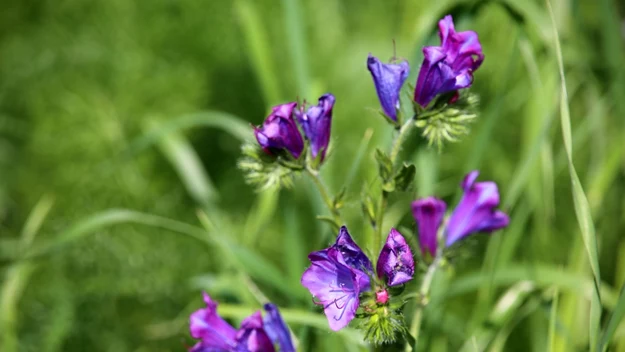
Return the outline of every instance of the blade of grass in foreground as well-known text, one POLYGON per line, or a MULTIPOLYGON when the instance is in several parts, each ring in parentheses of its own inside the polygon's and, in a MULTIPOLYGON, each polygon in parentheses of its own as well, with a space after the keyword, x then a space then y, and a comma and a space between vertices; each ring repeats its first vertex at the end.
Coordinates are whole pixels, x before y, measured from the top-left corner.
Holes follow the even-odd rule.
MULTIPOLYGON (((18 302, 24 291, 32 273, 36 268, 36 264, 28 261, 23 261, 12 265, 8 270, 0 292, 0 338, 1 336, 0 350, 7 352, 11 352, 18 351, 19 342, 17 334, 18 302)), ((32 243, 42 224, 52 207, 53 201, 50 197, 44 196, 36 205, 29 216, 22 231, 20 242, 21 249, 26 250, 32 243)))
POLYGON ((607 350, 609 343, 617 329, 618 326, 625 316, 625 286, 622 286, 620 294, 616 306, 609 320, 606 328, 601 337, 600 344, 598 350, 602 352, 607 350))
POLYGON ((598 256, 598 251, 595 230, 587 198, 582 187, 573 163, 571 127, 568 99, 562 54, 559 37, 556 25, 555 18, 550 1, 546 0, 547 5, 551 19, 553 32, 555 37, 555 46, 561 82, 561 91, 560 112, 562 131, 565 149, 567 153, 568 164, 572 187, 574 208, 593 275, 595 290, 591 301, 589 326, 590 352, 596 351, 597 347, 601 316, 600 275, 598 256))

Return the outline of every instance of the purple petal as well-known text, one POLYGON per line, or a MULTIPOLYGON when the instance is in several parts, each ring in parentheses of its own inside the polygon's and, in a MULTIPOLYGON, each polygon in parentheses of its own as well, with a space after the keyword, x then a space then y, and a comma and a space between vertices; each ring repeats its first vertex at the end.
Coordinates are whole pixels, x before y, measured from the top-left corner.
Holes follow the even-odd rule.
POLYGON ((461 185, 464 191, 463 197, 453 212, 449 220, 446 230, 446 245, 449 246, 470 234, 478 232, 491 232, 509 225, 509 217, 504 213, 495 209, 499 204, 499 194, 497 186, 494 182, 475 182, 478 175, 478 171, 473 171, 466 175, 461 185))
POLYGON ((254 133, 259 144, 267 153, 272 154, 277 150, 286 149, 293 157, 298 158, 301 154, 304 146, 302 137, 292 115, 293 110, 298 103, 293 102, 276 106, 272 108, 272 112, 267 118, 261 127, 254 127, 254 133))
POLYGON ((295 352, 289 329, 284 322, 276 305, 267 302, 264 306, 266 313, 264 320, 265 331, 274 343, 280 345, 280 352, 295 352))
POLYGON ((325 314, 332 330, 337 331, 347 326, 354 317, 359 305, 359 295, 362 287, 369 287, 369 277, 360 270, 353 269, 346 264, 341 252, 334 248, 330 248, 324 251, 309 254, 311 265, 304 273, 301 280, 302 285, 308 289, 320 305, 323 305, 325 314))
POLYGON ((412 209, 413 215, 418 226, 420 248, 423 254, 429 252, 431 256, 436 256, 437 244, 437 234, 444 217, 446 209, 446 205, 444 201, 433 197, 427 197, 429 198, 420 199, 412 203, 412 209))
POLYGON ((201 309, 191 314, 190 319, 190 330, 192 338, 202 339, 201 347, 207 350, 209 348, 228 350, 236 346, 236 330, 229 324, 220 317, 217 313, 217 304, 207 293, 203 293, 207 308, 201 309))
POLYGON ((373 272, 373 267, 371 262, 358 245, 354 242, 349 233, 346 226, 342 226, 333 247, 340 251, 347 265, 358 270, 366 272, 373 272))
POLYGON ((471 86, 473 79, 473 72, 479 68, 484 59, 482 49, 477 35, 474 31, 456 32, 452 18, 449 14, 439 21, 439 36, 441 40, 441 46, 429 46, 424 48, 424 60, 419 73, 414 98, 416 102, 425 107, 438 95, 455 91, 471 86))
POLYGON ((239 350, 254 352, 274 352, 275 350, 273 343, 265 331, 262 318, 260 311, 257 311, 243 321, 239 330, 237 333, 237 341, 239 344, 239 350))
POLYGON ((399 107, 400 92, 403 85, 409 74, 410 68, 407 62, 403 61, 399 64, 385 64, 375 57, 370 54, 367 61, 367 66, 372 75, 377 94, 383 110, 386 115, 394 121, 397 121, 397 110, 399 107))
POLYGON ((326 94, 319 98, 318 105, 310 107, 307 112, 303 112, 303 108, 294 112, 303 130, 305 135, 310 142, 312 158, 316 158, 321 151, 321 162, 325 158, 325 154, 329 143, 331 129, 332 111, 335 101, 335 97, 331 94, 326 94))
POLYGON ((377 273, 379 278, 386 277, 388 286, 394 286, 402 284, 411 280, 414 274, 414 259, 410 248, 401 234, 396 229, 392 228, 388 236, 385 244, 381 251, 377 265, 377 273))

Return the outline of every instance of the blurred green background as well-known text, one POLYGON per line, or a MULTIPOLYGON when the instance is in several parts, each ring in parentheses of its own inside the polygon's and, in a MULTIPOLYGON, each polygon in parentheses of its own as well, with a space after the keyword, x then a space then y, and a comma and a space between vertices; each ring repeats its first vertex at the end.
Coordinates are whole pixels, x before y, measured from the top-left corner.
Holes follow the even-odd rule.
MULTIPOLYGON (((187 314, 203 306, 200 291, 206 290, 221 302, 220 312, 236 324, 268 299, 279 304, 298 339, 301 351, 363 351, 355 329, 330 334, 325 320, 298 282, 310 252, 328 244, 333 234, 329 226, 314 217, 327 211, 308 179, 299 179, 293 190, 254 192, 236 168, 241 144, 252 137, 250 124, 260 124, 271 106, 298 98, 313 101, 327 91, 337 96, 333 125, 333 152, 321 173, 333 193, 346 184, 349 198, 345 210, 353 237, 364 244, 367 225, 361 215, 359 198, 363 185, 374 181, 377 171, 372 155, 376 146, 389 144, 393 131, 376 112, 379 106, 365 61, 369 52, 385 60, 392 57, 394 39, 397 55, 411 61, 410 82, 414 84, 423 45, 437 43, 436 21, 451 12, 459 30, 477 30, 487 59, 475 75, 474 91, 481 96, 481 112, 469 136, 439 152, 427 148, 416 133, 401 156, 417 165, 416 191, 392 198, 385 224, 399 227, 406 236, 415 231, 408 203, 419 196, 436 195, 452 202, 459 194, 458 182, 469 169, 481 169, 481 178, 498 182, 504 207, 511 215, 511 227, 492 236, 477 236, 466 244, 459 259, 437 279, 421 333, 423 350, 579 351, 588 349, 592 277, 574 209, 559 114, 560 84, 551 19, 543 1, 207 0, 3 0, 0 13, 0 351, 182 351, 193 342, 188 335, 187 314)), ((596 230, 602 285, 603 326, 607 325, 625 278, 625 98, 624 3, 617 1, 552 0, 561 43, 570 104, 574 162, 589 202, 596 230)), ((619 327, 612 338, 614 351, 625 351, 625 328, 619 327)))

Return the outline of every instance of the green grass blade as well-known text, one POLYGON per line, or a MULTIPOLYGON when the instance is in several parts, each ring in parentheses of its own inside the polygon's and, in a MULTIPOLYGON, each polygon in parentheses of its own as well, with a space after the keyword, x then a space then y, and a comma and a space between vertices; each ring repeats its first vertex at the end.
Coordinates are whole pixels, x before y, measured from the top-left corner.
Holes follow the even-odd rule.
POLYGON ((551 19, 552 27, 555 37, 555 42, 556 52, 560 75, 561 85, 560 117, 565 150, 567 152, 569 171, 573 194, 573 201, 576 215, 582 235, 582 237, 588 257, 594 280, 595 292, 591 301, 589 327, 590 351, 596 351, 597 348, 601 317, 600 274, 598 255, 598 249, 595 230, 588 201, 581 184, 573 163, 571 127, 570 116, 568 104, 568 98, 561 47, 553 11, 550 1, 546 0, 547 5, 551 19))
POLYGON ((308 85, 309 81, 308 64, 308 58, 306 50, 306 42, 304 32, 304 28, 306 28, 306 17, 302 16, 301 5, 300 0, 283 0, 285 27, 285 32, 287 36, 287 41, 291 57, 293 63, 297 89, 296 95, 306 98, 309 92, 308 85))
POLYGON ((206 233, 203 229, 181 222, 167 218, 125 209, 110 209, 94 214, 75 224, 58 234, 52 239, 33 246, 31 249, 26 251, 24 258, 31 258, 49 254, 86 237, 94 234, 99 230, 111 226, 122 224, 138 224, 156 227, 168 230, 189 236, 204 243, 208 243, 208 239, 206 233))
POLYGON ((181 134, 175 133, 170 133, 160 139, 158 144, 159 148, 176 171, 189 195, 199 204, 205 206, 217 200, 219 196, 216 188, 205 170, 199 157, 189 142, 181 134))
POLYGON ((622 286, 620 294, 616 306, 609 319, 605 330, 602 335, 600 340, 600 344, 598 350, 603 352, 607 350, 609 344, 616 331, 618 326, 625 316, 625 286, 622 286))
POLYGON ((164 137, 172 133, 177 133, 183 130, 198 127, 203 127, 216 128, 222 130, 242 142, 253 141, 254 137, 249 123, 234 115, 228 113, 216 111, 204 111, 192 114, 185 115, 168 120, 152 127, 148 132, 131 142, 126 153, 128 155, 133 155, 147 149, 156 144, 164 137))
POLYGON ((556 342, 557 326, 558 314, 557 316, 558 306, 558 300, 559 294, 558 289, 554 289, 553 296, 551 307, 549 323, 548 343, 547 350, 550 351, 555 351, 556 342))
MULTIPOLYGON (((8 270, 0 292, 0 350, 7 352, 13 352, 18 351, 19 343, 17 328, 18 312, 18 303, 27 285, 32 273, 35 271, 36 267, 35 263, 28 261, 22 261, 12 265, 8 270)), ((22 230, 20 241, 20 246, 22 250, 27 250, 31 245, 35 237, 52 207, 53 203, 52 197, 44 196, 36 205, 31 212, 22 230)))
POLYGON ((277 72, 272 64, 273 60, 271 57, 271 45, 268 39, 266 29, 263 25, 263 21, 257 7, 257 3, 253 1, 243 0, 237 0, 235 3, 235 10, 241 25, 247 47, 248 55, 261 85, 265 101, 270 104, 279 102, 281 98, 280 87, 277 72))

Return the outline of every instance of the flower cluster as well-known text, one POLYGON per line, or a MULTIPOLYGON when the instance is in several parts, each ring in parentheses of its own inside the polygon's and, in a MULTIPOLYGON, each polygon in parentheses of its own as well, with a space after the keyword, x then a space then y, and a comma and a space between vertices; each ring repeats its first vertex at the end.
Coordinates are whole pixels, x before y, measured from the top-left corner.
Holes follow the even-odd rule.
POLYGON ((331 128, 332 112, 336 97, 328 93, 319 98, 318 105, 309 107, 306 112, 304 103, 297 109, 297 103, 293 102, 280 105, 272 108, 272 112, 260 127, 254 127, 254 133, 259 144, 264 151, 271 155, 280 155, 283 150, 291 154, 293 158, 299 159, 304 149, 304 142, 296 121, 297 120, 302 128, 305 138, 310 142, 311 155, 314 160, 320 155, 320 161, 323 161, 329 144, 331 128))
POLYGON ((295 352, 289 330, 285 324, 276 306, 270 303, 263 305, 266 313, 264 319, 259 310, 243 320, 238 331, 217 314, 217 303, 208 294, 204 293, 204 300, 207 307, 194 312, 190 317, 190 331, 193 338, 201 340, 189 350, 192 352, 295 352), (278 351, 275 346, 279 347, 278 351))
MULTIPOLYGON (((423 135, 432 143, 440 145, 443 140, 456 141, 457 137, 468 132, 466 126, 475 116, 476 98, 467 94, 461 95, 458 90, 470 87, 473 81, 473 72, 480 67, 484 59, 482 49, 476 33, 472 31, 456 32, 452 18, 449 14, 438 22, 441 46, 427 46, 423 48, 424 59, 420 68, 413 95, 413 100, 416 105, 417 126, 423 129, 423 135)), ((400 115, 400 92, 410 70, 407 62, 384 64, 370 54, 366 64, 371 73, 384 114, 397 125, 401 124, 400 115)))
MULTIPOLYGON (((301 282, 313 295, 317 304, 322 305, 331 329, 337 331, 348 325, 356 316, 357 311, 361 306, 361 298, 365 292, 372 291, 375 295, 373 301, 363 307, 366 314, 375 315, 379 313, 374 308, 383 307, 389 304, 390 297, 387 288, 404 284, 412 279, 414 274, 414 261, 412 253, 403 236, 396 229, 391 229, 377 262, 376 271, 374 272, 372 263, 350 236, 346 227, 342 226, 336 241, 331 247, 311 253, 308 257, 312 264, 303 274, 301 282)), ((385 309, 384 314, 394 313, 385 309)))
POLYGON ((499 204, 499 194, 497 186, 494 182, 475 182, 479 174, 479 171, 472 171, 466 175, 461 184, 464 194, 459 203, 444 226, 442 226, 446 210, 445 201, 432 197, 420 199, 412 203, 412 210, 414 218, 418 225, 419 240, 423 254, 436 255, 440 240, 443 240, 444 246, 448 247, 469 235, 478 232, 491 232, 507 226, 510 218, 503 212, 495 209, 499 204))

